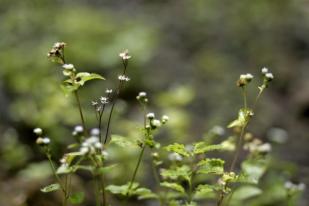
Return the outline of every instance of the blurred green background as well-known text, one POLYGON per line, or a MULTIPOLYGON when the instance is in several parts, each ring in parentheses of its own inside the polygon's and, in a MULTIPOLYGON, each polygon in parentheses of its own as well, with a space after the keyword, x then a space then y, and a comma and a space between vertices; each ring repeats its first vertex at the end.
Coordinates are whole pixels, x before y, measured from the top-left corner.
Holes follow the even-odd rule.
MULTIPOLYGON (((293 179, 309 184, 309 80, 309 2, 304 0, 261 0, 257 1, 241 0, 236 1, 220 0, 109 0, 0 0, 0 7, 0 194, 0 205, 12 206, 23 205, 31 206, 45 198, 53 199, 39 193, 39 189, 50 174, 43 157, 34 143, 35 137, 32 133, 32 129, 38 126, 44 129, 55 143, 55 151, 63 152, 63 145, 74 141, 70 135, 72 127, 79 123, 79 115, 76 110, 74 99, 64 96, 59 86, 62 76, 60 67, 49 62, 46 55, 54 42, 63 41, 67 43, 66 54, 67 61, 74 64, 79 70, 99 73, 106 77, 107 81, 89 83, 81 92, 82 103, 86 111, 86 119, 89 126, 95 126, 95 118, 90 102, 104 94, 105 88, 114 88, 116 79, 122 68, 118 53, 127 47, 132 55, 128 72, 131 80, 122 95, 121 100, 117 106, 117 116, 113 121, 113 133, 126 134, 141 121, 141 114, 135 99, 138 91, 146 91, 150 97, 152 110, 169 115, 171 119, 168 134, 161 137, 166 142, 179 141, 187 143, 202 137, 205 131, 216 125, 225 125, 233 119, 241 105, 241 94, 235 83, 240 74, 250 72, 259 80, 260 67, 269 67, 274 74, 275 80, 262 98, 258 106, 254 122, 249 129, 265 140, 274 133, 289 137, 286 143, 275 148, 274 155, 287 162, 288 167, 293 167, 293 179)), ((258 81, 251 86, 250 98, 253 100, 257 92, 258 81)), ((305 206, 309 204, 306 196, 302 197, 298 205, 305 206)), ((274 205, 269 202, 261 205, 274 205)), ((54 205, 47 202, 42 205, 54 205)))

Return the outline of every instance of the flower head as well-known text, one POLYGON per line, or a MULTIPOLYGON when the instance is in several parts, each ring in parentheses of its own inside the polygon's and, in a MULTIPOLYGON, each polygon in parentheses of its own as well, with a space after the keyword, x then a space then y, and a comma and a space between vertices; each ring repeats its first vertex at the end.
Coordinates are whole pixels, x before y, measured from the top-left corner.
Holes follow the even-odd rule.
POLYGON ((131 58, 131 55, 130 57, 129 53, 127 49, 125 50, 118 55, 125 61, 131 58))

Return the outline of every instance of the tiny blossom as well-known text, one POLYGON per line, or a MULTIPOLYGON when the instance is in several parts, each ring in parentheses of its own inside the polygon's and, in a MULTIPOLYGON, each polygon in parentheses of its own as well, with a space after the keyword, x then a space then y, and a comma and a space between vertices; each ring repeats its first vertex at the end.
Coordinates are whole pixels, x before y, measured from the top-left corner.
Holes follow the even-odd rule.
POLYGON ((106 89, 106 91, 104 91, 108 94, 111 94, 112 93, 112 89, 106 89))
POLYGON ((263 144, 257 147, 257 151, 259 152, 266 153, 270 152, 272 148, 271 145, 272 144, 266 143, 263 144))
POLYGON ((119 75, 118 78, 120 81, 127 81, 127 83, 130 79, 130 78, 124 75, 119 75))
POLYGON ((91 136, 90 138, 86 139, 86 143, 87 142, 91 144, 99 142, 99 138, 96 136, 91 136))
POLYGON ((127 49, 125 50, 118 55, 124 60, 127 60, 131 58, 131 56, 129 56, 129 53, 127 49))
POLYGON ((106 158, 107 158, 109 154, 108 153, 107 151, 103 150, 102 153, 103 157, 106 158))
POLYGON ((43 132, 41 128, 36 128, 32 131, 37 135, 41 135, 43 132))
POLYGON ((93 136, 98 136, 100 134, 100 130, 97 128, 93 128, 92 130, 91 128, 90 134, 93 136))
POLYGON ((240 77, 240 79, 245 80, 247 76, 246 74, 241 74, 240 77))
POLYGON ((139 92, 138 96, 141 97, 146 97, 147 95, 147 93, 145 92, 139 92))
POLYGON ((100 97, 100 100, 102 104, 107 104, 108 102, 108 98, 106 97, 100 97))
POLYGON ((155 114, 153 113, 149 113, 145 116, 149 119, 154 119, 155 118, 155 114))
POLYGON ((98 142, 97 143, 96 142, 94 146, 96 147, 94 148, 101 149, 102 147, 102 143, 98 142))
POLYGON ((97 112, 101 111, 103 107, 101 106, 97 106, 96 109, 97 112))
POLYGON ((211 130, 212 133, 219 136, 223 136, 225 132, 224 128, 220 126, 216 125, 217 126, 214 126, 211 130))
POLYGON ((155 119, 154 118, 151 122, 151 126, 154 128, 160 127, 161 126, 161 122, 159 120, 155 119))
POLYGON ((74 132, 75 131, 78 133, 82 133, 84 130, 82 126, 78 125, 74 128, 74 132))
POLYGON ((270 80, 274 79, 274 77, 272 73, 266 73, 265 76, 267 79, 267 80, 271 81, 270 80))
POLYGON ((246 76, 246 80, 251 81, 253 79, 253 75, 249 73, 247 73, 246 76))
POLYGON ((74 65, 72 64, 64 64, 62 67, 65 69, 70 70, 74 69, 74 65))
POLYGON ((262 74, 266 75, 264 74, 268 73, 268 68, 264 67, 261 69, 262 74))
POLYGON ((87 154, 89 151, 88 147, 81 147, 80 149, 80 153, 85 154, 87 154))
POLYGON ((167 121, 168 123, 169 117, 167 115, 163 115, 161 119, 161 120, 164 125, 167 121))
POLYGON ((50 143, 50 139, 48 137, 44 137, 43 139, 43 143, 47 145, 50 143))
POLYGON ((92 106, 94 106, 98 105, 98 102, 97 101, 93 101, 91 102, 92 106))

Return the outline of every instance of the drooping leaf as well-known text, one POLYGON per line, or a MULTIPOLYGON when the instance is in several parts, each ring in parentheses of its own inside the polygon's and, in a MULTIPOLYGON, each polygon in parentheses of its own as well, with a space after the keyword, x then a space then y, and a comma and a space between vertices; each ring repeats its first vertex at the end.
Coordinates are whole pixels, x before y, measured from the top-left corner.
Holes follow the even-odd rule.
POLYGON ((70 195, 69 200, 71 204, 81 204, 84 200, 85 196, 84 192, 76 192, 78 193, 74 193, 70 195))
POLYGON ((51 184, 41 189, 42 192, 46 193, 56 191, 61 189, 60 185, 57 183, 53 184, 51 184))
POLYGON ((220 150, 222 149, 222 145, 218 144, 219 145, 208 145, 207 143, 203 142, 199 142, 195 144, 194 145, 193 153, 196 154, 201 154, 209 152, 209 151, 220 150))
POLYGON ((78 84, 82 86, 88 81, 96 79, 106 80, 100 75, 95 73, 81 72, 79 73, 77 73, 75 80, 76 78, 76 84, 78 84))
POLYGON ((73 170, 73 168, 68 166, 69 165, 63 164, 57 169, 56 173, 59 174, 68 174, 72 172, 73 170))
POLYGON ((118 164, 113 164, 111 165, 99 168, 97 172, 99 174, 105 174, 105 173, 110 171, 116 167, 117 165, 118 164))
POLYGON ((199 167, 197 171, 197 173, 202 174, 222 174, 224 171, 224 161, 220 159, 217 159, 214 158, 210 159, 204 159, 199 162, 198 162, 197 166, 199 167))
POLYGON ((161 176, 165 179, 173 179, 171 180, 181 179, 181 178, 186 180, 189 181, 190 181, 191 171, 190 167, 186 165, 182 165, 182 166, 174 168, 168 169, 162 169, 161 172, 161 176))
POLYGON ((186 150, 184 145, 182 144, 175 143, 170 145, 169 145, 165 147, 166 150, 170 152, 174 152, 186 157, 190 156, 190 153, 186 150))
POLYGON ((176 183, 167 182, 164 182, 160 183, 161 186, 174 190, 183 194, 185 193, 185 189, 180 185, 176 183))

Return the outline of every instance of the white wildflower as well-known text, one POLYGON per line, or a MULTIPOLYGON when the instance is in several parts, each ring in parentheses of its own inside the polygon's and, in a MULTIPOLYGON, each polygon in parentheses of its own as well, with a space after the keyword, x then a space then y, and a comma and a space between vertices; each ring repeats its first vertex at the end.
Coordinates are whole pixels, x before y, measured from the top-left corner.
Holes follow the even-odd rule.
POLYGON ((101 131, 97 128, 93 128, 92 130, 91 128, 90 134, 93 136, 99 136, 100 132, 101 131))
POLYGON ((32 131, 37 135, 42 135, 43 132, 41 128, 36 128, 32 131))
POLYGON ((74 69, 74 65, 72 64, 63 64, 62 67, 67 70, 73 70, 74 69))
POLYGON ((167 115, 163 115, 161 119, 161 120, 164 125, 167 121, 168 123, 169 117, 167 115))
POLYGON ((102 104, 107 104, 108 102, 108 98, 106 97, 100 97, 100 100, 102 104))
POLYGON ((131 56, 129 56, 129 53, 127 49, 125 50, 118 55, 124 60, 127 60, 131 58, 131 56))
POLYGON ((155 118, 155 114, 153 113, 149 113, 145 116, 149 119, 154 119, 155 118))
POLYGON ((78 133, 82 133, 84 130, 82 126, 78 125, 74 128, 74 132, 75 131, 78 133))
POLYGON ((261 69, 262 74, 266 75, 264 74, 268 73, 268 68, 264 67, 261 69))
POLYGON ((274 77, 272 73, 266 73, 265 76, 268 81, 270 81, 274 79, 274 77))

